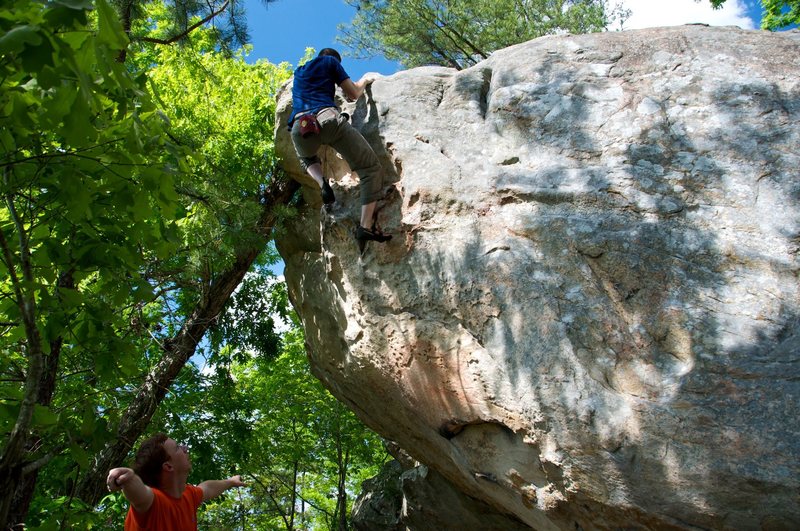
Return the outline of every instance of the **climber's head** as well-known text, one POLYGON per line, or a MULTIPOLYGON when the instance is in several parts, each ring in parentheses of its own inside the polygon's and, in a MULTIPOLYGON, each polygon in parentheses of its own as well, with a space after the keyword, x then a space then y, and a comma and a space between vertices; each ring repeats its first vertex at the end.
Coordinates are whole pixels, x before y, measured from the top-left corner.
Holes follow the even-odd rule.
POLYGON ((329 56, 334 57, 340 64, 342 61, 341 57, 338 51, 332 48, 324 48, 319 52, 318 57, 329 56))

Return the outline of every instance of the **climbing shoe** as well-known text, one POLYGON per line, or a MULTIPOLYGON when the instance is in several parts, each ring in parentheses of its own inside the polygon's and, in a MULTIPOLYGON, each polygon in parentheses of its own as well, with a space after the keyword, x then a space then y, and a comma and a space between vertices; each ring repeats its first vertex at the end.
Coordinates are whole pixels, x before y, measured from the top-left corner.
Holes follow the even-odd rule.
POLYGON ((329 184, 327 179, 323 179, 323 184, 321 190, 321 194, 322 200, 325 205, 329 205, 335 202, 335 198, 334 193, 332 189, 329 184))
POLYGON ((375 241, 379 243, 383 243, 392 239, 392 235, 385 234, 373 227, 373 229, 367 229, 359 225, 355 231, 355 237, 358 243, 360 253, 363 255, 368 241, 375 241))

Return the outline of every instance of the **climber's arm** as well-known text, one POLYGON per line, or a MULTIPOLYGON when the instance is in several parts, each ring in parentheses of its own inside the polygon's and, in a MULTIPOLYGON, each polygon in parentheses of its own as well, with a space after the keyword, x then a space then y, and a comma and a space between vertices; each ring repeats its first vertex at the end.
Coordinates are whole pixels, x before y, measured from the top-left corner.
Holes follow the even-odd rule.
POLYGON ((371 84, 376 78, 376 74, 365 74, 358 82, 354 82, 349 78, 344 80, 340 85, 348 101, 356 101, 362 96, 367 86, 371 84))

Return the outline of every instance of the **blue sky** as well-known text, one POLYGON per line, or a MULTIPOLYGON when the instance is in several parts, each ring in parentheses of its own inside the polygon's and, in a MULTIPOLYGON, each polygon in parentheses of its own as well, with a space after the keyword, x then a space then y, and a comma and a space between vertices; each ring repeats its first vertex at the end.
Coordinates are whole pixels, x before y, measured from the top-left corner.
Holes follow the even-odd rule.
POLYGON ((312 47, 318 50, 327 47, 332 47, 344 53, 343 65, 350 76, 357 81, 364 73, 372 71, 387 75, 400 71, 400 65, 381 58, 366 60, 357 60, 347 56, 344 47, 335 40, 339 24, 351 22, 356 10, 341 0, 279 0, 266 6, 259 0, 245 0, 248 27, 254 48, 249 60, 254 61, 263 57, 273 63, 287 61, 294 66, 303 57, 306 47, 312 47))
MULTIPOLYGON (((274 63, 286 61, 295 66, 308 46, 319 50, 325 47, 335 47, 345 54, 343 65, 352 78, 359 79, 364 73, 372 71, 387 75, 394 73, 400 69, 399 65, 381 58, 366 60, 357 60, 347 56, 347 51, 335 40, 339 24, 350 22, 356 11, 343 0, 279 0, 266 6, 259 0, 245 0, 248 25, 254 50, 248 60, 254 61, 263 57, 274 63)), ((625 25, 624 29, 692 23, 707 23, 713 25, 735 25, 749 29, 758 28, 761 16, 761 5, 759 0, 727 0, 721 10, 712 10, 709 0, 622 0, 623 4, 634 13, 625 25)))

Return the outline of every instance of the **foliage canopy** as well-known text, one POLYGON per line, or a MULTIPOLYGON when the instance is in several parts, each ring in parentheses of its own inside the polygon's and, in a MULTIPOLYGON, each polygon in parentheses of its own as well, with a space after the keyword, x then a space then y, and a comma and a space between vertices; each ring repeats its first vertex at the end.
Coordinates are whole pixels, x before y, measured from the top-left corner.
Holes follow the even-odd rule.
MULTIPOLYGON (((764 11, 761 22, 761 28, 774 31, 794 25, 800 25, 800 0, 760 0, 764 11)), ((711 0, 713 8, 719 8, 724 4, 726 0, 711 0)))
POLYGON ((379 442, 309 375, 301 332, 296 327, 282 339, 273 316, 288 316, 288 294, 269 269, 277 255, 269 243, 272 231, 291 211, 287 205, 294 190, 278 173, 272 141, 276 91, 291 74, 289 64, 246 63, 247 48, 231 53, 217 28, 203 26, 202 10, 221 11, 235 2, 64 0, 19 0, 0 17, 0 147, 0 405, 0 527, 19 522, 43 529, 117 527, 128 507, 120 495, 101 496, 107 468, 121 464, 138 437, 158 428, 191 442, 198 480, 249 470, 253 487, 244 495, 219 499, 203 516, 208 525, 229 528, 333 528, 345 525, 358 475, 382 458, 379 442), (210 370, 202 371, 188 359, 206 357, 210 370), (163 45, 177 35, 180 46, 163 45), (91 507, 100 500, 100 514, 91 507))
POLYGON ((464 69, 488 57, 492 51, 545 35, 560 33, 585 33, 603 30, 611 23, 617 12, 608 8, 605 0, 346 0, 358 10, 350 26, 340 26, 343 35, 339 40, 361 56, 383 55, 388 59, 400 61, 406 68, 432 64, 464 69))
MULTIPOLYGON (((221 355, 202 372, 193 367, 183 372, 178 383, 180 392, 171 393, 154 419, 152 430, 163 430, 190 444, 194 469, 190 481, 242 472, 249 487, 205 505, 199 519, 200 527, 212 529, 313 529, 317 530, 346 529, 353 497, 363 479, 375 474, 386 454, 382 444, 375 434, 366 429, 349 410, 331 396, 311 374, 304 346, 304 334, 296 323, 282 335, 280 354, 275 359, 268 359, 225 347, 221 355)), ((279 295, 286 285, 273 280, 269 288, 269 298, 279 295)))
MULTIPOLYGON (((145 305, 157 297, 158 287, 142 274, 150 263, 167 259, 180 245, 178 222, 184 215, 174 188, 175 175, 187 166, 188 151, 168 138, 167 123, 144 86, 144 80, 131 75, 115 58, 128 41, 111 6, 99 0, 93 13, 89 1, 44 2, 21 0, 2 19, 0 108, 3 119, 0 192, 4 207, 0 212, 0 339, 2 384, 0 388, 0 432, 3 436, 0 464, 1 491, 9 493, 42 466, 67 454, 76 465, 60 479, 73 485, 78 470, 86 467, 90 454, 105 443, 106 424, 118 421, 119 403, 108 391, 126 384, 137 372, 137 354, 148 350, 146 334, 130 324, 145 305), (64 397, 56 393, 57 388, 69 391, 64 397), (96 411, 106 412, 99 420, 96 411)), ((2 496, 2 523, 11 509, 10 496, 2 496)))
MULTIPOLYGON (((78 497, 93 505, 101 492, 106 469, 119 463, 145 427, 170 384, 190 358, 252 263, 266 265, 276 257, 265 244, 291 192, 276 175, 272 143, 275 91, 290 74, 288 65, 246 64, 242 55, 220 53, 216 33, 201 28, 186 36, 183 47, 131 45, 117 11, 104 0, 19 0, 0 17, 0 117, 0 168, 0 355, 0 526, 23 521, 31 506, 31 524, 89 526, 74 519, 78 497), (121 50, 135 51, 122 63, 121 50)), ((247 344, 266 358, 278 355, 278 339, 268 321, 248 335, 244 326, 239 337, 219 337, 215 343, 247 344)), ((143 3, 149 24, 159 28, 172 11, 159 2, 143 3)))
MULTIPOLYGON (((175 43, 185 43, 188 36, 200 28, 213 39, 219 49, 228 52, 244 45, 248 40, 248 31, 243 0, 111 0, 111 4, 115 7, 124 31, 133 43, 144 43, 168 45, 175 43), (154 10, 161 11, 164 16, 160 16, 156 25, 152 17, 154 10)), ((276 0, 260 0, 265 5, 276 0)))

